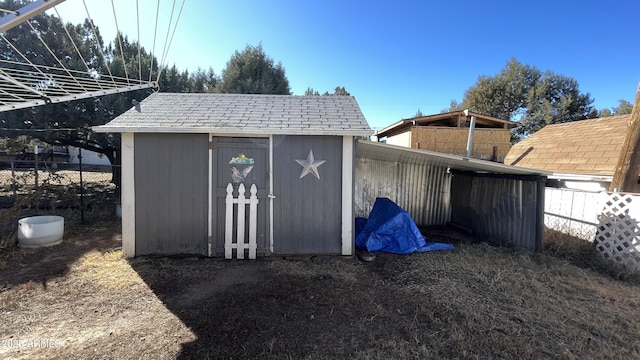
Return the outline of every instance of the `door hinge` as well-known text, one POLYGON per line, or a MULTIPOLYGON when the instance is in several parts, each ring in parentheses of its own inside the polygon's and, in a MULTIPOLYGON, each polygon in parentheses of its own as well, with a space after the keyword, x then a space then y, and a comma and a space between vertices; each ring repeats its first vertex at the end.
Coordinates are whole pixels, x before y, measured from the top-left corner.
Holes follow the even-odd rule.
POLYGON ((208 145, 208 149, 211 149, 209 150, 213 149, 213 145, 212 141, 209 141, 208 145))

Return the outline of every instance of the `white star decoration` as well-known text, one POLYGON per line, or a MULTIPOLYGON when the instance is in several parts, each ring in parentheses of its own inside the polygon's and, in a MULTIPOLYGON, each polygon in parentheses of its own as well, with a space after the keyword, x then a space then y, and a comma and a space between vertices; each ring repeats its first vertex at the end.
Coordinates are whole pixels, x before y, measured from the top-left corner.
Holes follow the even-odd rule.
POLYGON ((307 159, 303 160, 295 159, 296 162, 303 167, 300 177, 301 178, 305 177, 308 174, 313 174, 316 178, 320 179, 319 173, 318 171, 318 167, 326 162, 326 160, 315 160, 312 150, 309 150, 308 154, 307 159))

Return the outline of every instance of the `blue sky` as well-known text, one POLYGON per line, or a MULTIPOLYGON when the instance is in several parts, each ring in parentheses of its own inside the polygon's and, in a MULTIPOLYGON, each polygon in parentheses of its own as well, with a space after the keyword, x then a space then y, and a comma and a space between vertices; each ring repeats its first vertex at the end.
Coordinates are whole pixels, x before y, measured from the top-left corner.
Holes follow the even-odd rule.
MULTIPOLYGON (((461 101, 465 91, 476 82, 478 76, 497 74, 512 57, 525 64, 575 78, 582 92, 590 93, 597 109, 616 107, 620 98, 633 102, 640 79, 640 50, 637 46, 637 15, 640 11, 640 1, 630 0, 613 2, 588 0, 578 1, 439 1, 257 0, 214 1, 186 0, 166 62, 181 69, 213 68, 219 75, 234 51, 261 43, 266 54, 284 66, 293 94, 302 95, 308 86, 323 92, 343 85, 356 99, 372 128, 380 128, 404 118, 412 117, 419 108, 425 114, 438 113, 449 106, 451 99, 461 101)), ((105 37, 109 40, 115 32, 111 3, 105 0, 86 0, 89 11, 105 37)), ((137 39, 135 3, 131 0, 115 0, 119 28, 133 39, 137 39)), ((141 43, 148 50, 152 49, 156 1, 139 0, 141 12, 141 43)), ((159 58, 166 34, 173 1, 161 0, 156 53, 159 58)), ((85 14, 81 0, 68 0, 57 8, 63 20, 75 22, 85 14)))

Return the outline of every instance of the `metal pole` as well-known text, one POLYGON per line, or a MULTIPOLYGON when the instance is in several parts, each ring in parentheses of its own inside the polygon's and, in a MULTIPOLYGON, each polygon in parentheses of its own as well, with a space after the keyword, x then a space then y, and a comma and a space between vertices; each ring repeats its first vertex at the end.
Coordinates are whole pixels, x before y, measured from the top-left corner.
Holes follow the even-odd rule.
POLYGON ((83 183, 82 160, 81 148, 78 148, 79 171, 80 183, 80 195, 81 215, 81 222, 84 223, 84 201, 83 196, 84 198, 83 183))
POLYGON ((0 32, 4 32, 35 16, 36 16, 53 7, 61 3, 66 0, 36 0, 11 13, 6 15, 0 19, 0 32))
POLYGON ((536 179, 536 228, 535 251, 538 252, 542 252, 544 248, 543 246, 544 240, 544 230, 545 226, 544 223, 545 194, 547 177, 540 177, 536 179))
POLYGON ((466 157, 470 159, 472 151, 473 143, 473 137, 476 120, 476 117, 472 115, 471 117, 471 121, 469 131, 468 140, 466 150, 466 157))
POLYGON ((17 199, 17 189, 15 177, 15 165, 13 159, 11 162, 11 166, 12 184, 14 199, 14 203, 17 199))
POLYGON ((34 179, 35 187, 34 191, 35 197, 35 205, 36 213, 38 212, 39 204, 38 189, 39 185, 38 162, 38 146, 37 141, 34 146, 34 173, 35 181, 34 179))

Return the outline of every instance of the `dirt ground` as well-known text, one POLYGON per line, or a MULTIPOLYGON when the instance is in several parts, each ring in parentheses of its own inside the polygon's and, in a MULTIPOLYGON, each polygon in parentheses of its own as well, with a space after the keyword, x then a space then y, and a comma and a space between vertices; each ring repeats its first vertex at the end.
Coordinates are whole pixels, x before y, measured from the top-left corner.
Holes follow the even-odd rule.
POLYGON ((467 359, 510 358, 529 359, 640 359, 639 285, 632 281, 622 281, 592 270, 581 268, 552 256, 487 245, 435 230, 427 235, 431 240, 454 242, 455 250, 401 256, 379 252, 373 262, 364 262, 355 257, 304 257, 289 259, 273 258, 250 261, 191 258, 138 258, 128 261, 122 258, 119 220, 115 219, 65 233, 65 243, 51 248, 5 250, 0 259, 0 358, 31 359, 59 358, 142 359, 208 358, 219 359, 429 359, 454 358, 467 359))

